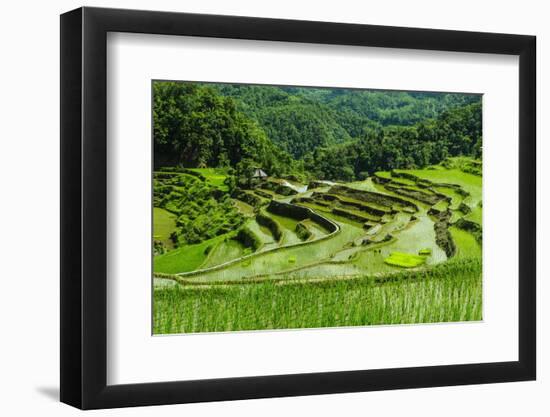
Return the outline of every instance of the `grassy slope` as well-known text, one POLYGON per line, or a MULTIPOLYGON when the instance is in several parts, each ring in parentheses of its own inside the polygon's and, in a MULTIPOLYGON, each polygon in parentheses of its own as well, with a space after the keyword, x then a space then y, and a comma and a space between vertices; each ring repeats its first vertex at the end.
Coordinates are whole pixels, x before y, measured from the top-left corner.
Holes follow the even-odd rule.
POLYGON ((425 263, 426 259, 424 256, 414 254, 398 252, 392 252, 385 260, 386 264, 407 268, 412 268, 417 267, 425 263))
POLYGON ((289 245, 294 244, 302 242, 295 233, 295 229, 298 222, 297 220, 287 217, 278 215, 271 213, 266 213, 271 217, 279 223, 282 227, 284 231, 283 239, 281 243, 285 245, 289 245))
POLYGON ((457 169, 453 169, 449 170, 445 169, 431 170, 425 169, 427 170, 407 170, 407 172, 420 178, 427 179, 434 182, 441 183, 451 183, 459 185, 465 190, 470 193, 469 204, 472 207, 476 207, 482 197, 482 178, 479 176, 463 172, 457 169))
POLYGON ((229 260, 234 259, 245 254, 250 253, 250 249, 247 250, 241 243, 234 239, 228 239, 218 243, 212 250, 205 261, 201 266, 202 268, 206 268, 214 266, 219 265, 229 260))
POLYGON ((478 206, 475 206, 469 214, 465 216, 465 219, 470 220, 480 225, 482 224, 482 208, 478 206))
POLYGON ((249 217, 254 215, 254 207, 242 201, 238 200, 233 200, 235 206, 239 211, 239 212, 245 216, 249 217))
POLYGON ((434 190, 451 198, 451 203, 449 207, 453 210, 458 210, 460 203, 464 200, 463 196, 462 196, 453 189, 448 187, 434 187, 433 186, 434 190))
POLYGON ((226 237, 222 235, 197 244, 183 246, 159 256, 154 257, 154 272, 159 272, 171 274, 191 271, 199 268, 207 258, 206 250, 209 246, 218 244, 226 237))
POLYGON ((362 190, 376 192, 378 191, 378 189, 373 182, 371 178, 366 179, 368 180, 361 181, 357 181, 345 184, 349 187, 355 189, 362 190))
POLYGON ((228 191, 228 187, 224 183, 227 176, 224 170, 219 168, 192 168, 191 171, 197 172, 203 175, 206 179, 208 183, 218 188, 223 191, 228 191))
POLYGON ((468 232, 458 228, 454 227, 450 227, 449 230, 457 248, 457 252, 455 257, 460 258, 476 258, 481 259, 482 252, 481 251, 481 247, 472 234, 468 232))
POLYGON ((154 239, 159 240, 163 242, 167 248, 172 249, 174 244, 170 238, 171 233, 175 230, 176 220, 176 216, 168 211, 158 207, 154 207, 153 212, 153 233, 154 239))

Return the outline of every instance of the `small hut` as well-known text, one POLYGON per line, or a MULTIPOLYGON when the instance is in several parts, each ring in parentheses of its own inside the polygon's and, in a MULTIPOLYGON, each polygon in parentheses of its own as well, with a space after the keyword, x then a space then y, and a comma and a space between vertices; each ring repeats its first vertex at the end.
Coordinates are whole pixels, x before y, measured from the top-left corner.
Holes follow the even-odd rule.
POLYGON ((267 178, 269 176, 260 168, 255 168, 252 178, 255 179, 263 180, 267 178))

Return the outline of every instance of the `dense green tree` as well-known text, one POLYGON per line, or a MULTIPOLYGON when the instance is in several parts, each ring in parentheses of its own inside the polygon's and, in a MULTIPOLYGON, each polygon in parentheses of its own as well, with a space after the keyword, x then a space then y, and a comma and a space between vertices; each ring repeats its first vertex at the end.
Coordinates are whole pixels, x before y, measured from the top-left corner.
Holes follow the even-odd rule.
POLYGON ((153 123, 155 166, 180 164, 187 167, 208 166, 208 167, 235 166, 245 157, 255 161, 256 165, 264 167, 274 173, 280 175, 293 170, 293 159, 270 141, 263 130, 255 123, 238 110, 233 99, 221 96, 212 88, 189 83, 163 82, 154 82, 153 123))
POLYGON ((299 159, 319 146, 328 146, 363 137, 368 129, 375 129, 380 126, 412 126, 427 119, 436 118, 448 110, 480 102, 480 95, 440 93, 384 91, 349 89, 258 86, 222 84, 212 84, 223 95, 234 98, 237 103, 237 107, 254 120, 263 128, 270 139, 299 159))
POLYGON ((304 157, 305 169, 314 172, 318 178, 345 180, 364 177, 362 173, 401 168, 405 169, 425 166, 439 163, 449 156, 465 155, 479 157, 481 153, 481 104, 475 103, 443 112, 436 120, 431 119, 420 122, 413 126, 391 126, 375 129, 369 129, 361 139, 342 144, 318 149, 304 157))
POLYGON ((240 185, 244 185, 250 188, 251 184, 252 178, 255 168, 257 168, 257 164, 252 159, 248 158, 243 158, 236 166, 235 170, 236 172, 237 183, 240 185))
POLYGON ((379 170, 420 167, 439 163, 449 156, 463 155, 480 157, 482 152, 481 100, 479 95, 313 88, 155 82, 153 102, 155 166, 171 165, 221 167, 235 167, 235 181, 227 186, 246 186, 253 168, 260 167, 271 176, 291 175, 351 181, 379 170))

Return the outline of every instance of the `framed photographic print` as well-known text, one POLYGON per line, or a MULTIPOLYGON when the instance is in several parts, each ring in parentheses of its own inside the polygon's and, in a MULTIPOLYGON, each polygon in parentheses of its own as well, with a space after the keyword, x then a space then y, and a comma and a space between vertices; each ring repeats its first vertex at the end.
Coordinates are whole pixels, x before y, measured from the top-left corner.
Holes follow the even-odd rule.
POLYGON ((85 409, 533 380, 536 374, 535 259, 535 38, 530 36, 145 11, 82 8, 61 15, 61 401, 85 409))

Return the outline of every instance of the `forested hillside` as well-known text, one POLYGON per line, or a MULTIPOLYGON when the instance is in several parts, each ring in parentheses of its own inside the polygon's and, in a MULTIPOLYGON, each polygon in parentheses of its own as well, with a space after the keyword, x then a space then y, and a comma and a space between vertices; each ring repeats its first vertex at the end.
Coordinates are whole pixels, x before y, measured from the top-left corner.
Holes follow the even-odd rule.
POLYGON ((448 157, 461 155, 481 157, 481 104, 477 103, 443 112, 437 119, 429 119, 410 126, 393 126, 367 130, 361 138, 334 146, 317 148, 305 157, 305 168, 318 178, 346 180, 363 179, 374 172, 395 169, 410 169, 439 163, 448 157))
POLYGON ((264 167, 275 174, 280 174, 293 170, 295 164, 290 155, 273 144, 263 129, 237 109, 235 100, 221 96, 212 88, 189 83, 157 82, 154 85, 153 110, 154 157, 156 167, 182 165, 186 167, 208 166, 213 167, 237 166, 242 160, 251 159, 259 166, 264 167))
POLYGON ((450 156, 480 156, 482 143, 481 126, 481 95, 468 94, 426 93, 316 88, 280 87, 219 84, 201 84, 169 82, 154 82, 154 122, 155 166, 171 165, 221 167, 231 166, 237 169, 254 166, 261 167, 272 175, 288 175, 305 176, 333 180, 351 180, 361 178, 375 171, 399 168, 415 168, 438 163, 450 156))

